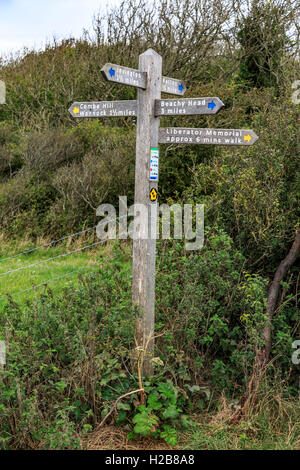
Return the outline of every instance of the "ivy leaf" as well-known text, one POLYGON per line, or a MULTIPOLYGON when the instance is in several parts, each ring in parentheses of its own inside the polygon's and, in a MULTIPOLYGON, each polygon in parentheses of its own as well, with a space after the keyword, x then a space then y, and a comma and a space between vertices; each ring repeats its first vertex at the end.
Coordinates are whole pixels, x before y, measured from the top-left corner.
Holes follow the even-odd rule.
POLYGON ((122 410, 121 410, 118 412, 118 416, 116 418, 116 423, 119 424, 120 424, 124 422, 127 416, 127 415, 126 411, 122 410))

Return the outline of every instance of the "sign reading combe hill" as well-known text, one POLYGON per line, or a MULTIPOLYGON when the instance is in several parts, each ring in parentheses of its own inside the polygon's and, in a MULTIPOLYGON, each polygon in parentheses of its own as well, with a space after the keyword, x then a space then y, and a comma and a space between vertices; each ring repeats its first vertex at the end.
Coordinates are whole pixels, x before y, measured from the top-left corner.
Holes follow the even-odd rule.
POLYGON ((170 143, 193 144, 202 144, 225 145, 234 145, 241 146, 254 144, 259 137, 251 130, 245 129, 230 129, 196 128, 159 128, 159 143, 170 143))
POLYGON ((74 102, 69 109, 70 114, 74 117, 78 118, 95 117, 122 117, 131 116, 133 117, 137 115, 137 100, 125 100, 123 101, 111 101, 89 102, 74 102))

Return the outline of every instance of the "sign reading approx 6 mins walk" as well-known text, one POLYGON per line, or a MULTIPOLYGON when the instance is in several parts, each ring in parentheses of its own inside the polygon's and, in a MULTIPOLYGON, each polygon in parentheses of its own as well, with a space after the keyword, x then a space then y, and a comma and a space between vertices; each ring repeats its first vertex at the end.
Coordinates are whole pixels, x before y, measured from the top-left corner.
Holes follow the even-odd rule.
POLYGON ((218 129, 196 128, 160 128, 159 133, 159 143, 171 143, 194 144, 232 145, 242 146, 245 145, 252 145, 259 138, 252 130, 240 129, 218 129))
POLYGON ((148 207, 148 214, 146 220, 140 221, 138 216, 134 218, 132 299, 134 307, 138 307, 140 311, 136 321, 136 337, 138 346, 147 351, 144 363, 144 371, 148 376, 153 374, 153 366, 151 359, 154 349, 155 266, 156 240, 152 235, 152 227, 155 234, 157 219, 157 210, 159 167, 159 143, 176 144, 202 144, 248 146, 254 144, 258 138, 252 130, 244 129, 174 128, 159 128, 160 116, 185 115, 207 115, 216 114, 225 104, 217 97, 206 97, 179 99, 161 99, 161 92, 180 96, 184 95, 186 88, 182 80, 162 76, 162 57, 150 49, 139 56, 139 66, 137 70, 110 63, 105 64, 101 71, 107 81, 138 88, 138 100, 120 101, 74 102, 69 109, 70 114, 75 118, 137 116, 136 153, 135 192, 135 216, 139 213, 137 206, 141 205, 148 207), (151 236, 145 239, 140 235, 147 232, 147 228, 151 226, 151 236))

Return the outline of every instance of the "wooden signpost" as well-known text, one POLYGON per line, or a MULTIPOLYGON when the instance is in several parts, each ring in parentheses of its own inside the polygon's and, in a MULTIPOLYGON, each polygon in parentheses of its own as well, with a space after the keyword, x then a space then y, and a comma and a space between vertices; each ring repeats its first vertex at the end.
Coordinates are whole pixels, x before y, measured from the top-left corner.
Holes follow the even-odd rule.
POLYGON ((116 83, 138 88, 138 95, 137 100, 120 101, 84 102, 74 102, 69 109, 70 114, 75 118, 137 116, 135 187, 135 212, 133 246, 133 270, 132 293, 133 307, 138 309, 136 328, 136 339, 139 347, 145 350, 144 374, 149 375, 153 373, 152 359, 154 348, 155 266, 156 248, 156 235, 158 204, 159 150, 159 143, 234 145, 248 146, 254 144, 258 138, 252 130, 238 129, 229 129, 159 128, 160 116, 181 115, 203 115, 216 114, 225 104, 217 97, 210 97, 178 99, 161 99, 161 92, 182 96, 186 90, 184 82, 180 80, 162 76, 162 57, 150 49, 139 56, 139 70, 133 69, 109 63, 105 64, 101 71, 106 80, 116 83), (142 207, 148 208, 146 217, 141 217, 142 207))

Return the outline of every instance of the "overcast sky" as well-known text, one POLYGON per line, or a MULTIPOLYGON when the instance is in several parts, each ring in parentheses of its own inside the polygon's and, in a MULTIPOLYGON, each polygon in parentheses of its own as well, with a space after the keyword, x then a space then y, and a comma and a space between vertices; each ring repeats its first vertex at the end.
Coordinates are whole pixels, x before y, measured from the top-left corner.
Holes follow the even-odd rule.
POLYGON ((21 49, 25 46, 38 48, 43 47, 46 41, 52 39, 54 35, 60 39, 71 35, 77 37, 81 36, 83 28, 87 29, 91 29, 93 14, 99 11, 105 12, 107 5, 114 5, 121 2, 118 0, 0 0, 0 54, 4 54, 21 49))

